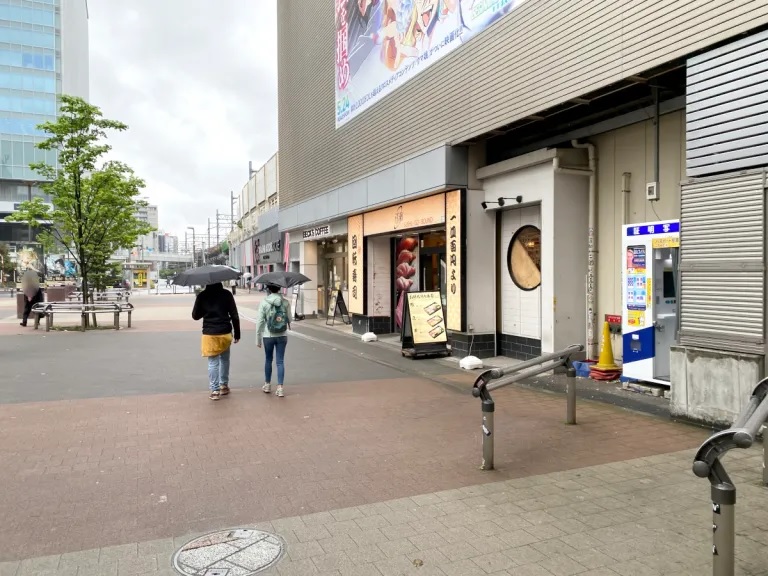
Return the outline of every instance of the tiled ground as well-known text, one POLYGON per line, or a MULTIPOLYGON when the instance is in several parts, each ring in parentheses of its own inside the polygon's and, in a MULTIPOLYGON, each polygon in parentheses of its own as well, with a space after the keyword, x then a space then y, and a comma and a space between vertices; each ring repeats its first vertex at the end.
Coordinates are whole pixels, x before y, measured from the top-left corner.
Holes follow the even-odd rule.
MULTIPOLYGON (((252 524, 256 528, 279 533, 287 542, 287 556, 262 576, 425 576, 662 576, 693 576, 711 572, 711 513, 708 482, 695 478, 689 470, 693 451, 685 451, 455 489, 252 524)), ((182 536, 5 563, 0 563, 0 576, 85 576, 174 575, 170 560, 173 552, 196 535, 182 536)), ((737 514, 737 574, 741 576, 764 576, 768 571, 768 515, 765 504, 768 490, 757 485, 761 456, 759 449, 731 453, 726 462, 739 491, 737 514)))
POLYGON ((292 386, 283 401, 255 390, 237 390, 219 404, 206 400, 205 392, 0 405, 0 420, 4 422, 0 475, 0 561, 182 534, 186 532, 352 506, 492 481, 572 469, 694 447, 706 436, 703 431, 630 413, 609 406, 583 402, 579 408, 579 426, 563 426, 564 404, 560 396, 512 388, 497 392, 496 472, 480 472, 480 413, 478 400, 430 382, 404 378, 292 386))
MULTIPOLYGON (((480 472, 480 409, 465 387, 476 376, 430 361, 391 360, 389 348, 347 349, 317 335, 292 338, 288 353, 289 394, 283 401, 259 392, 263 352, 254 348, 252 331, 233 351, 233 395, 217 404, 206 400, 204 362, 199 356, 198 324, 189 320, 189 299, 144 306, 136 330, 106 333, 33 335, 17 340, 12 319, 5 322, 10 334, 0 338, 5 355, 0 373, 0 465, 0 576, 170 574, 170 554, 194 534, 236 526, 258 525, 279 532, 288 542, 288 555, 271 573, 343 575, 436 574, 441 576, 482 574, 626 576, 663 573, 696 574, 709 563, 709 487, 690 473, 691 450, 707 436, 705 431, 601 404, 579 401, 577 427, 564 426, 565 398, 513 386, 496 392, 496 471, 480 472)), ((766 574, 766 489, 758 487, 759 463, 754 452, 730 456, 739 486, 739 552, 744 561, 741 574, 766 574)), ((258 302, 255 296, 241 306, 246 313, 258 302)))

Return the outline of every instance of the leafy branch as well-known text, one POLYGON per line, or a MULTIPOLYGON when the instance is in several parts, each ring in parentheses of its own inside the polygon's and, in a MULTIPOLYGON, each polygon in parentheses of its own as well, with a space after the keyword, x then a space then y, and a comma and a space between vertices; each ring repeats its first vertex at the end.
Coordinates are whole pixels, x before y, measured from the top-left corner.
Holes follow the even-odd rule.
POLYGON ((9 221, 24 222, 40 230, 37 238, 50 252, 57 243, 65 248, 80 269, 84 294, 89 294, 89 272, 103 276, 115 268, 107 263, 115 250, 132 247, 140 236, 150 233, 153 229, 149 224, 137 218, 138 209, 147 205, 139 196, 145 184, 127 165, 118 161, 103 161, 102 157, 112 149, 106 141, 108 130, 126 131, 128 127, 121 122, 104 118, 99 108, 77 97, 65 95, 61 98, 60 114, 56 121, 43 123, 39 128, 48 134, 48 138, 36 145, 43 150, 54 150, 58 152, 59 168, 40 162, 29 165, 46 181, 41 187, 52 199, 52 208, 39 198, 21 203, 18 211, 5 219, 9 221))

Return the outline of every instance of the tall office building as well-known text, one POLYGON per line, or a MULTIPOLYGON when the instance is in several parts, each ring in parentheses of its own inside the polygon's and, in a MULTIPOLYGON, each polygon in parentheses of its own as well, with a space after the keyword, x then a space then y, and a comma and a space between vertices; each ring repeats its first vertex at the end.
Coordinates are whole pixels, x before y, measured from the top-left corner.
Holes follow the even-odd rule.
POLYGON ((138 219, 148 223, 154 230, 148 234, 139 237, 138 242, 142 249, 148 251, 159 251, 158 230, 159 221, 158 214, 158 207, 155 205, 148 205, 139 208, 136 216, 138 219))
POLYGON ((29 168, 29 163, 43 161, 55 165, 57 160, 55 151, 41 151, 34 146, 46 137, 36 126, 46 121, 55 121, 57 116, 57 97, 63 93, 89 99, 88 6, 86 0, 0 0, 0 242, 19 244, 30 241, 28 226, 4 222, 4 218, 15 210, 17 204, 32 197, 46 198, 37 185, 38 175, 29 168))

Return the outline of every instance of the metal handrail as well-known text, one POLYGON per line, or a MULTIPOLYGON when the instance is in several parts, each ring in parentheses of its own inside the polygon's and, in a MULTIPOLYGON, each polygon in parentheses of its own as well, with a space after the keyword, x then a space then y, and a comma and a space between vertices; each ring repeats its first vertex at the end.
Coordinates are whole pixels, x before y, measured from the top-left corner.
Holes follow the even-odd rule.
POLYGON ((561 351, 543 355, 506 368, 494 368, 482 372, 475 381, 472 392, 473 396, 481 399, 483 443, 483 457, 481 469, 486 470, 492 470, 494 466, 494 420, 495 404, 490 392, 524 379, 544 373, 565 365, 567 369, 568 380, 567 391, 566 424, 576 424, 575 401, 576 397, 575 382, 575 370, 570 364, 571 355, 584 351, 584 346, 580 344, 574 344, 561 351), (511 376, 502 382, 491 383, 491 381, 511 376))
MULTIPOLYGON (((736 489, 720 459, 731 449, 738 448, 746 449, 752 446, 762 425, 768 420, 768 377, 757 384, 747 404, 739 414, 730 428, 713 434, 700 446, 694 458, 693 471, 696 476, 709 479, 711 486, 711 495, 713 515, 713 576, 733 576, 735 572, 735 517, 736 489)), ((768 463, 768 440, 763 436, 765 468, 768 463)), ((768 478, 764 469, 763 478, 764 482, 768 482, 768 478)))
POLYGON ((71 308, 75 311, 79 311, 84 308, 105 308, 111 310, 120 308, 123 309, 134 309, 134 304, 127 302, 110 302, 78 303, 58 301, 54 301, 52 302, 48 302, 35 304, 35 308, 40 307, 47 309, 58 309, 71 308))

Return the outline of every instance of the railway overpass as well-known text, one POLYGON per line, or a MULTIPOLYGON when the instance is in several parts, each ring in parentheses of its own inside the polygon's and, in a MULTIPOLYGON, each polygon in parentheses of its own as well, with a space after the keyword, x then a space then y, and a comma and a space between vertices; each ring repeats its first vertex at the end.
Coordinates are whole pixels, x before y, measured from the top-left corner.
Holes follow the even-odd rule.
POLYGON ((141 263, 148 264, 164 263, 173 264, 192 264, 193 258, 192 253, 179 253, 153 252, 144 251, 140 256, 135 256, 130 254, 126 251, 116 252, 110 259, 115 262, 133 263, 137 264, 141 263))

